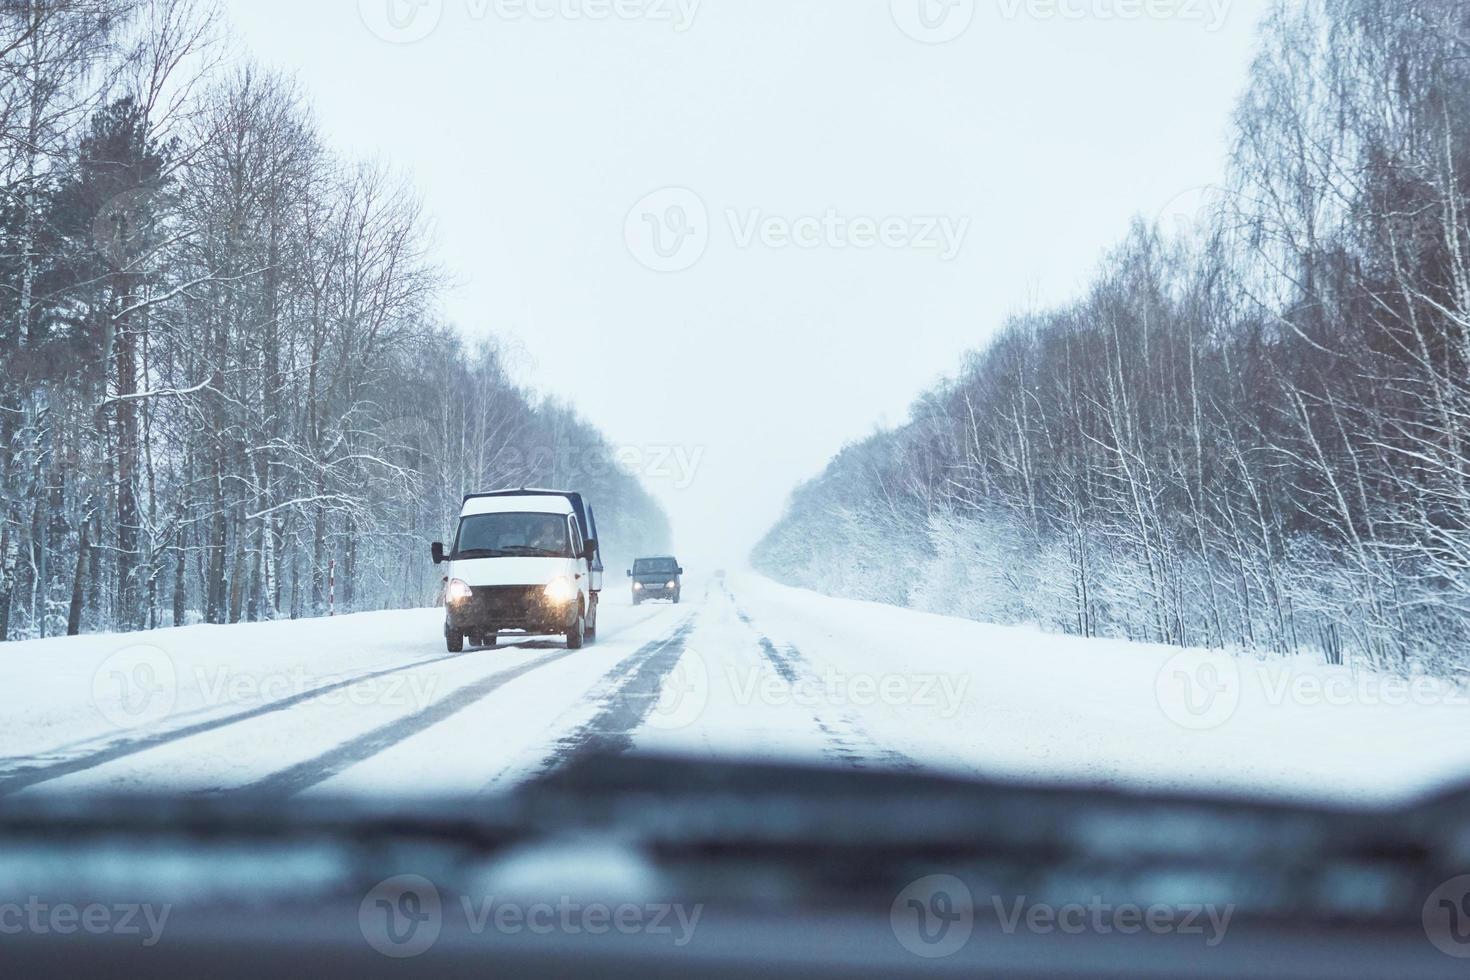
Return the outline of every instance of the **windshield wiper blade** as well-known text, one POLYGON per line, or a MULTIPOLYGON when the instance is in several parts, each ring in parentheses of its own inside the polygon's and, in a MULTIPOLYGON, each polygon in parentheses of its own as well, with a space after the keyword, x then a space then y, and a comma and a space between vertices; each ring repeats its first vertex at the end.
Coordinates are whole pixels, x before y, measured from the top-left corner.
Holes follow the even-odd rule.
POLYGON ((498 549, 480 548, 475 549, 468 549, 454 553, 448 557, 450 561, 490 557, 499 557, 503 556, 507 553, 498 549))

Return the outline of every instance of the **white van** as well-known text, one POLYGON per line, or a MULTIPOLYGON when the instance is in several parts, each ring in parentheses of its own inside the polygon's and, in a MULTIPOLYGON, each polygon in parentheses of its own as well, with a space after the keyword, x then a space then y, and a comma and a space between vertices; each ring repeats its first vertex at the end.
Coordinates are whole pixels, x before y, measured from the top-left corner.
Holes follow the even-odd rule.
POLYGON ((524 488, 466 495, 452 546, 447 553, 443 544, 435 541, 430 549, 435 564, 449 563, 445 599, 445 638, 449 652, 462 652, 467 638, 473 646, 494 646, 500 633, 514 631, 530 634, 562 634, 571 650, 595 638, 598 601, 603 570, 592 509, 577 492, 524 488))

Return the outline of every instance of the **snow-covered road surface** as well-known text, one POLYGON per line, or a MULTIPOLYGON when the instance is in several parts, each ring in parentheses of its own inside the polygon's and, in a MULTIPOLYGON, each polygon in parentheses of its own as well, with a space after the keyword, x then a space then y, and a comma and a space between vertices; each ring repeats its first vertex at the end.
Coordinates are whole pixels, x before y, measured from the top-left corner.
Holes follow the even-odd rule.
POLYGON ((583 753, 655 750, 821 760, 836 766, 924 768, 973 775, 1379 800, 1412 794, 1470 773, 1470 699, 1447 685, 1357 673, 1300 661, 1264 661, 1118 641, 1080 640, 819 596, 744 574, 686 585, 685 603, 632 606, 620 588, 605 594, 597 643, 577 652, 555 639, 513 639, 494 649, 445 654, 438 609, 375 613, 325 619, 31 641, 0 647, 0 794, 145 789, 206 793, 493 792, 556 769, 583 753))

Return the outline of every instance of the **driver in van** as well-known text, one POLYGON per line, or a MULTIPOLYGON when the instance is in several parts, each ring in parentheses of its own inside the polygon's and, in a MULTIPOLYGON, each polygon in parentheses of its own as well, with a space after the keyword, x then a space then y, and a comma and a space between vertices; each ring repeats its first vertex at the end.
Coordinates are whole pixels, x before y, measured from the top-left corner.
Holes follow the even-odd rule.
POLYGON ((566 532, 564 524, 560 520, 552 518, 540 521, 530 543, 531 548, 560 555, 565 550, 566 542, 566 532))

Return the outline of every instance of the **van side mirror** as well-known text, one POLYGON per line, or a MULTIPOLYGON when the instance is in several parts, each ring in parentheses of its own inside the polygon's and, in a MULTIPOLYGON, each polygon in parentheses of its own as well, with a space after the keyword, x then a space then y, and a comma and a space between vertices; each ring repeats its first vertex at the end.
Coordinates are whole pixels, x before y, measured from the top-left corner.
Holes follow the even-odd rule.
POLYGON ((630 578, 632 577, 632 573, 631 569, 627 569, 629 570, 626 570, 625 575, 630 578))
POLYGON ((590 560, 595 557, 597 550, 597 539, 586 539, 584 542, 583 553, 582 557, 590 560))
POLYGON ((446 560, 444 550, 444 546, 442 542, 433 542, 431 545, 431 557, 435 565, 442 564, 446 560))
POLYGON ((684 573, 684 568, 680 565, 676 570, 676 574, 682 576, 684 573))

